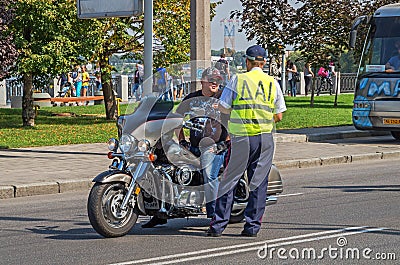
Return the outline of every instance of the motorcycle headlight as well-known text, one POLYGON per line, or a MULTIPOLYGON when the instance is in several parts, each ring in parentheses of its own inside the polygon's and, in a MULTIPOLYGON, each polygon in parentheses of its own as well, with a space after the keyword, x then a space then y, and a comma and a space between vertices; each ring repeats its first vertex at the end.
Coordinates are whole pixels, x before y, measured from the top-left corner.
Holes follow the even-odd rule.
POLYGON ((135 146, 135 142, 136 142, 134 137, 130 135, 123 135, 120 139, 119 146, 120 150, 124 153, 129 153, 134 151, 135 146))
POLYGON ((118 140, 114 138, 110 138, 108 141, 108 149, 111 151, 115 151, 118 147, 118 140))
POLYGON ((139 151, 143 152, 147 152, 150 148, 150 143, 146 140, 142 140, 140 141, 139 141, 137 146, 139 151))

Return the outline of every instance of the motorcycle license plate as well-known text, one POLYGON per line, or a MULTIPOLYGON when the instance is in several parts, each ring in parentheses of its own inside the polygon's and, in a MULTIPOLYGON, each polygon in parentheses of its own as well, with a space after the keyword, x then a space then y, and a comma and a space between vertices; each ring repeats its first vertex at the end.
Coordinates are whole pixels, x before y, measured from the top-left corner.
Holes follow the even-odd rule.
POLYGON ((400 125, 400 119, 390 119, 384 118, 383 120, 383 124, 396 125, 400 125))

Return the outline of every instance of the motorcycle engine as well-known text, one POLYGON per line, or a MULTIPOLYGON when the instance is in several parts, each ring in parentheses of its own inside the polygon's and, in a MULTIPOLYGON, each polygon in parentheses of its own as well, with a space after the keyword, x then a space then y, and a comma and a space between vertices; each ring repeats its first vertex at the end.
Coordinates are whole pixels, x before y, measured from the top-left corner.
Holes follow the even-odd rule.
POLYGON ((175 171, 175 178, 179 185, 188 186, 193 180, 194 174, 189 167, 185 166, 182 166, 175 171))
POLYGON ((204 184, 204 181, 201 173, 200 172, 195 170, 191 167, 186 165, 177 167, 170 165, 165 165, 161 167, 164 172, 165 172, 172 177, 174 183, 175 183, 182 186, 196 186, 204 184))

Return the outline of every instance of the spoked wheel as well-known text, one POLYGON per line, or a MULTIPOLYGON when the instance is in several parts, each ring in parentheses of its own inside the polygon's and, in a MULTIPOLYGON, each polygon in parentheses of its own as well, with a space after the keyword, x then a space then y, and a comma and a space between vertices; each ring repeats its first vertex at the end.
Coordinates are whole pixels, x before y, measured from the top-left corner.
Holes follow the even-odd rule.
MULTIPOLYGON (((247 177, 246 173, 240 180, 234 191, 234 203, 247 203, 247 202, 249 198, 249 187, 247 177)), ((243 207, 242 209, 232 210, 229 222, 232 223, 236 223, 241 222, 244 218, 244 214, 245 208, 243 207)))
POLYGON ((137 221, 138 215, 135 205, 135 202, 132 202, 133 206, 128 204, 127 210, 122 210, 120 207, 127 191, 125 185, 122 183, 108 183, 104 184, 100 183, 96 183, 92 188, 89 195, 87 209, 88 207, 88 216, 91 224, 98 233, 105 237, 117 237, 126 235, 130 231, 137 221))

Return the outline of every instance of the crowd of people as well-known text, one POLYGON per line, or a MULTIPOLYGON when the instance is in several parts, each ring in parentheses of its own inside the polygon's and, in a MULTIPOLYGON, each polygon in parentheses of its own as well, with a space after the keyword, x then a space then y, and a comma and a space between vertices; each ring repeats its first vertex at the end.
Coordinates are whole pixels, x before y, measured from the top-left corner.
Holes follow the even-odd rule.
MULTIPOLYGON (((63 97, 83 97, 88 95, 88 93, 90 82, 90 75, 86 65, 82 65, 76 64, 73 68, 71 72, 65 73, 60 74, 57 83, 60 87, 58 96, 63 97)), ((96 71, 95 73, 96 85, 96 91, 100 91, 102 87, 101 78, 100 72, 96 71)))
MULTIPOLYGON (((317 88, 317 96, 319 96, 321 92, 322 88, 326 87, 332 95, 334 86, 332 78, 337 75, 336 74, 334 65, 333 61, 329 63, 327 68, 320 67, 316 75, 312 70, 312 66, 310 62, 306 62, 303 67, 304 81, 304 95, 307 96, 311 91, 313 83, 314 78, 318 77, 320 78, 320 82, 317 88)), ((285 66, 287 84, 287 88, 283 93, 293 97, 297 96, 299 82, 301 82, 300 73, 294 61, 288 60, 285 66)), ((269 73, 272 76, 278 81, 282 89, 286 86, 282 86, 282 70, 280 62, 273 57, 270 62, 269 73)))

